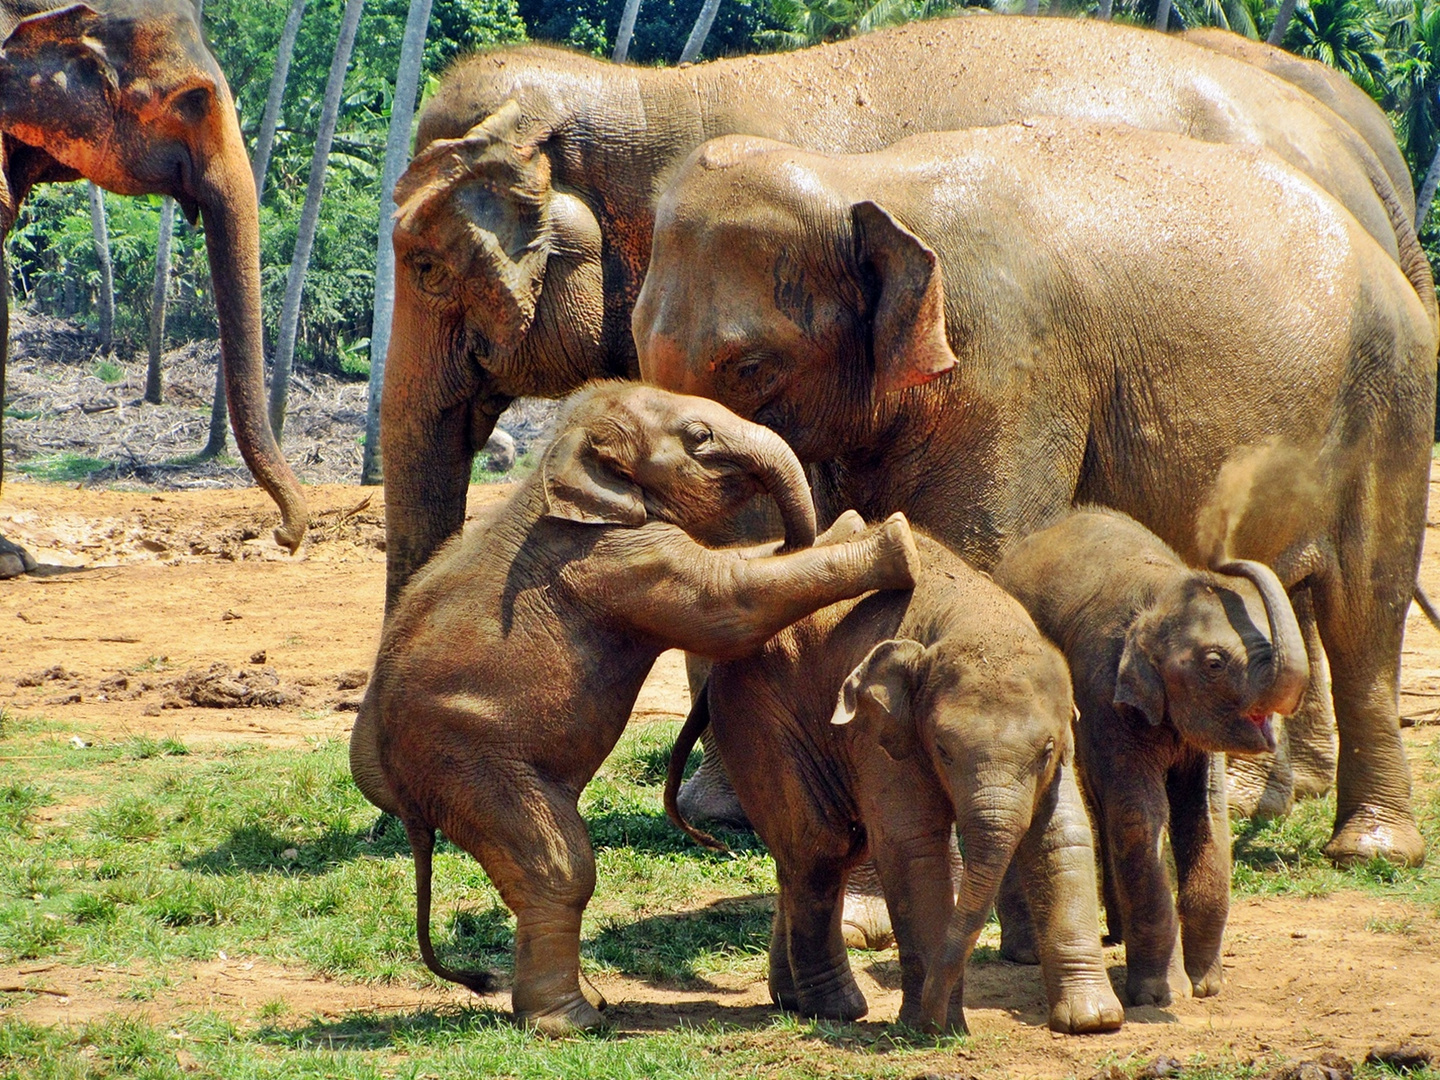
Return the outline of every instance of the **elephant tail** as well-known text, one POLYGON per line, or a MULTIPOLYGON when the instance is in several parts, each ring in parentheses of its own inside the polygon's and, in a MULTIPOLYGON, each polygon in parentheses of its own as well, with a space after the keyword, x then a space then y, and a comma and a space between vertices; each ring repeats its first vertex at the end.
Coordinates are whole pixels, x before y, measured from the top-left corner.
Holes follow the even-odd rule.
POLYGON ((1440 631, 1440 613, 1418 582, 1416 582, 1413 593, 1414 599, 1431 624, 1440 631))
POLYGON ((483 971, 457 971, 440 964, 434 953, 430 933, 432 861, 435 833, 433 828, 406 821, 405 825, 409 838, 415 865, 417 905, 417 934, 420 952, 427 967, 435 974, 443 979, 463 985, 479 995, 495 988, 495 979, 491 973, 483 971))
POLYGON ((691 752, 710 721, 707 683, 696 696, 688 716, 672 748, 663 798, 667 815, 672 822, 700 845, 714 851, 727 851, 726 845, 708 833, 693 826, 684 818, 678 807, 678 794, 683 778, 684 770, 691 752))

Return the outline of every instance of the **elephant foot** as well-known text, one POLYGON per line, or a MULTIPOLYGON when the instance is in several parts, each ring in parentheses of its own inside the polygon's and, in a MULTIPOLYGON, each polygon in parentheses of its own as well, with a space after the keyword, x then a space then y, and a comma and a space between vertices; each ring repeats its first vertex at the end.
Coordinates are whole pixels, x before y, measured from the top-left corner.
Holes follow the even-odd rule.
POLYGON ((1255 818, 1262 821, 1287 816, 1293 805, 1293 774, 1288 758, 1281 754, 1262 754, 1251 757, 1228 757, 1226 765, 1227 800, 1230 817, 1237 819, 1255 818))
POLYGON ((1424 843, 1411 814, 1363 804, 1337 824, 1331 840, 1325 845, 1324 853, 1331 861, 1342 867, 1362 864, 1379 857, 1402 866, 1417 867, 1423 864, 1425 855, 1424 843))
POLYGON ((0 536, 0 580, 14 578, 37 569, 38 564, 27 550, 0 536))
POLYGON ((1126 996, 1132 1006, 1167 1006, 1173 1001, 1167 972, 1156 975, 1127 977, 1126 996))
POLYGON ((844 982, 822 993, 806 992, 801 995, 796 1011, 809 1018, 849 1023, 861 1019, 868 1013, 868 1004, 847 970, 844 982))
POLYGON ((1218 957, 1214 964, 1206 971, 1198 976, 1190 975, 1190 983, 1193 997, 1198 998, 1212 997, 1219 994, 1224 985, 1223 967, 1218 957))
POLYGON ((1107 979, 1094 984, 1067 990, 1059 1001, 1052 1003, 1049 1020, 1050 1029, 1059 1033, 1082 1034, 1118 1030, 1124 1022, 1124 1010, 1107 979))
POLYGON ((1035 965, 1041 963, 1035 938, 1033 925, 1027 921, 1015 926, 1013 921, 1008 925, 1002 915, 1000 955, 1003 959, 1012 963, 1028 965, 1035 965))
POLYGON ((842 934, 847 948, 875 951, 891 947, 895 941, 889 910, 880 891, 878 875, 873 861, 868 861, 852 869, 848 879, 842 908, 842 934))
POLYGON ((548 1008, 537 1010, 516 1011, 515 1020, 518 1025, 549 1037, 563 1037, 601 1028, 605 1022, 598 1009, 587 1000, 585 994, 577 992, 574 996, 548 1008))
POLYGON ((725 773, 718 755, 706 753, 699 768, 681 787, 677 795, 677 806, 682 816, 688 821, 738 829, 750 829, 751 825, 725 773))

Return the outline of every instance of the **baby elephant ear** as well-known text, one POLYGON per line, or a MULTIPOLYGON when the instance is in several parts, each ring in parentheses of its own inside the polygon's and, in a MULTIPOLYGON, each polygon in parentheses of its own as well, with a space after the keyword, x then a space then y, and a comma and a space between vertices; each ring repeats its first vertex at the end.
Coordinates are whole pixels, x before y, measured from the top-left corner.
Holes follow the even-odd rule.
POLYGON ((914 753, 918 745, 915 723, 910 705, 919 665, 925 650, 918 642, 907 639, 891 639, 878 643, 850 674, 842 686, 831 723, 844 726, 859 716, 879 725, 879 742, 891 759, 900 760, 914 753))
POLYGON ((1116 706, 1127 706, 1143 714, 1152 726, 1158 726, 1164 719, 1166 708, 1164 685, 1159 671, 1139 642, 1140 633, 1137 625, 1132 625, 1127 634, 1120 662, 1113 701, 1116 706))
POLYGON ((643 525, 647 519, 642 489, 601 460, 583 428, 573 428, 561 435, 546 452, 541 467, 547 516, 586 524, 636 526, 643 525))

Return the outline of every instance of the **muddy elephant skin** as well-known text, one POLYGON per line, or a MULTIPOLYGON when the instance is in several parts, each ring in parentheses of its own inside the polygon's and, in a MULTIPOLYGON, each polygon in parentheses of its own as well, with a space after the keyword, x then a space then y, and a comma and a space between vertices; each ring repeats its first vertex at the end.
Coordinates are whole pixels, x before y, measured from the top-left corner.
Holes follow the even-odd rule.
POLYGON ((645 377, 670 389, 712 397, 779 432, 818 475, 821 510, 853 506, 869 519, 899 510, 986 569, 1010 540, 1051 524, 1079 502, 1127 511, 1190 562, 1196 559, 1196 519, 1222 464, 1272 439, 1319 466, 1317 509, 1274 528, 1249 530, 1235 556, 1271 565, 1287 588, 1308 587, 1330 670, 1341 745, 1336 828, 1327 852, 1342 863, 1380 855, 1413 865, 1424 857, 1398 725, 1397 692, 1401 637, 1423 537, 1435 392, 1436 341, 1432 313, 1390 257, 1340 205, 1268 152, 1098 124, 1038 119, 1021 124, 907 139, 875 155, 827 156, 738 137, 709 142, 690 159, 660 200, 650 272, 636 307, 634 331, 645 377))
POLYGON ((565 395, 590 377, 637 374, 629 321, 650 257, 655 200, 686 155, 708 138, 730 133, 765 136, 823 151, 870 152, 915 132, 953 130, 1047 115, 1098 117, 1215 142, 1266 145, 1337 197, 1408 272, 1428 305, 1433 303, 1429 267, 1410 226, 1410 211, 1371 149, 1347 122, 1297 86, 1237 59, 1151 31, 1093 21, 980 16, 929 21, 784 55, 744 57, 676 69, 626 67, 539 45, 493 50, 459 64, 446 77, 420 118, 414 159, 396 190, 396 304, 382 409, 382 444, 387 493, 387 606, 411 574, 462 524, 471 460, 512 397, 565 395))
POLYGON ((708 657, 736 657, 754 650, 780 628, 820 607, 874 588, 912 586, 919 560, 903 516, 855 542, 814 548, 814 513, 802 469, 776 435, 731 415, 711 400, 682 398, 647 386, 611 383, 579 394, 537 471, 484 526, 450 544, 412 583, 388 623, 351 740, 352 775, 369 800, 404 821, 416 861, 418 933, 422 955, 433 972, 479 991, 490 984, 484 973, 451 970, 437 961, 429 939, 430 863, 436 829, 477 858, 517 918, 513 1004, 518 1021, 555 1033, 597 1026, 603 1000, 583 994, 579 980, 580 917, 596 883, 593 853, 577 805, 580 792, 615 745, 652 663, 666 648, 683 648, 708 657), (708 550, 689 536, 752 499, 759 490, 772 495, 787 526, 788 547, 741 552, 708 550))
MULTIPOLYGON (((164 194, 175 197, 191 222, 203 219, 216 303, 230 414, 238 447, 255 478, 280 506, 283 521, 275 531, 276 541, 294 552, 303 536, 308 520, 299 486, 274 440, 265 409, 257 199, 251 169, 227 82, 204 44, 190 0, 93 0, 92 4, 63 4, 55 0, 0 0, 0 242, 13 225, 21 203, 36 183, 86 178, 113 192, 130 195, 164 194)), ((29 555, 0 537, 0 577, 9 577, 35 566, 29 555)), ((0 390, 8 351, 8 300, 0 299, 0 390)))
MULTIPOLYGON (((1223 781, 1223 754, 1274 751, 1276 717, 1295 712, 1308 681, 1308 663, 1298 622, 1279 579, 1263 564, 1241 561, 1222 564, 1216 572, 1192 570, 1151 532, 1124 514, 1083 508, 1057 524, 1012 544, 994 569, 994 581, 1025 605, 1041 630, 1064 651, 1074 677, 1078 776, 1099 838, 1110 938, 1126 942, 1127 994, 1131 1005, 1163 1005, 1169 1002, 1168 972, 1177 932, 1176 907, 1162 856, 1162 835, 1168 827, 1178 873, 1179 920, 1184 966, 1196 997, 1214 996, 1223 984, 1221 948, 1229 901, 1230 839, 1223 781)), ((1006 938, 1019 929, 1014 919, 1001 918, 1006 938)), ((1018 950, 1030 951, 1022 931, 1018 950)), ((1001 953, 1018 951, 1004 942, 1001 953)))
MULTIPOLYGON (((770 954, 770 989, 775 1003, 808 1015, 849 1021, 867 1008, 849 968, 841 927, 841 897, 848 871, 868 854, 875 859, 899 946, 903 991, 900 1020, 916 1027, 964 1031, 963 970, 1009 866, 1017 866, 1035 915, 1052 1028, 1073 1033, 1114 1029, 1124 1018, 1101 961, 1092 837, 1075 782, 1070 725, 1073 707, 1067 667, 1017 602, 934 540, 917 535, 924 568, 914 590, 883 592, 826 608, 780 633, 754 658, 717 662, 672 755, 666 809, 679 821, 673 800, 687 755, 706 720, 742 805, 775 859, 780 890, 770 954), (952 890, 950 838, 953 825, 963 843, 965 860, 957 894, 952 890)), ((860 526, 859 517, 845 515, 824 540, 860 526)))

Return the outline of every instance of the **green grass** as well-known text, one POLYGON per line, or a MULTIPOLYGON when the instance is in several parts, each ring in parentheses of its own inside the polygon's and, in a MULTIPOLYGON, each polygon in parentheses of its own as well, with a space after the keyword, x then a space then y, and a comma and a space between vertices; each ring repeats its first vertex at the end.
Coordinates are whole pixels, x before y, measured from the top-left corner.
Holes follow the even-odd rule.
POLYGON ((14 467, 22 474, 39 481, 53 483, 73 483, 87 480, 93 473, 110 467, 112 462, 67 452, 41 456, 16 463, 14 467))
MULTIPOLYGON (((134 975, 121 999, 134 1005, 162 999, 186 978, 187 966, 219 957, 266 960, 352 983, 437 985, 419 960, 413 936, 413 871, 402 829, 382 821, 352 785, 343 743, 323 740, 303 749, 279 750, 253 745, 188 747, 177 738, 133 737, 75 748, 67 725, 9 712, 0 718, 0 964, 119 966, 134 975)), ((905 1079, 928 1071, 953 1071, 956 1047, 989 1044, 925 1038, 882 1023, 835 1025, 753 1015, 733 1026, 694 1026, 548 1042, 512 1028, 505 1013, 470 1006, 328 1017, 312 1015, 303 1002, 261 997, 237 1015, 190 1012, 151 1022, 118 1014, 75 1026, 40 1026, 4 1017, 4 1006, 28 996, 0 995, 0 1080, 216 1077, 224 1080, 462 1076, 630 1078, 867 1076, 905 1079)), ((773 865, 753 836, 727 833, 728 854, 702 852, 669 825, 660 809, 660 789, 677 723, 634 726, 581 799, 598 861, 598 886, 583 928, 582 963, 589 974, 619 973, 660 987, 710 989, 717 979, 763 980, 775 882, 773 865)), ((1372 866, 1337 872, 1320 856, 1334 806, 1323 800, 1301 805, 1286 822, 1237 829, 1235 884, 1237 895, 1369 892, 1421 905, 1370 921, 1374 933, 1428 933, 1427 919, 1440 913, 1440 871, 1372 866)), ((515 922, 475 860, 442 841, 435 862, 435 937, 442 962, 509 972, 515 922)), ((1266 1067, 1195 1060, 1184 1075, 1245 1080, 1266 1067)), ((1440 850, 1440 797, 1421 800, 1422 829, 1440 850)), ((1432 783, 1440 769, 1439 737, 1417 767, 1432 783)), ((983 947, 975 962, 995 962, 994 948, 983 947)), ((1143 1061, 1118 1062, 1132 1076, 1143 1061)))
POLYGON ((475 484, 519 481, 532 474, 538 465, 538 460, 533 451, 528 450, 518 456, 515 464, 510 470, 502 472, 491 471, 487 466, 488 455, 480 453, 474 457, 472 464, 470 483, 475 484))
POLYGON ((122 366, 108 360, 102 360, 97 363, 93 373, 103 382, 110 384, 120 383, 127 376, 122 366))

